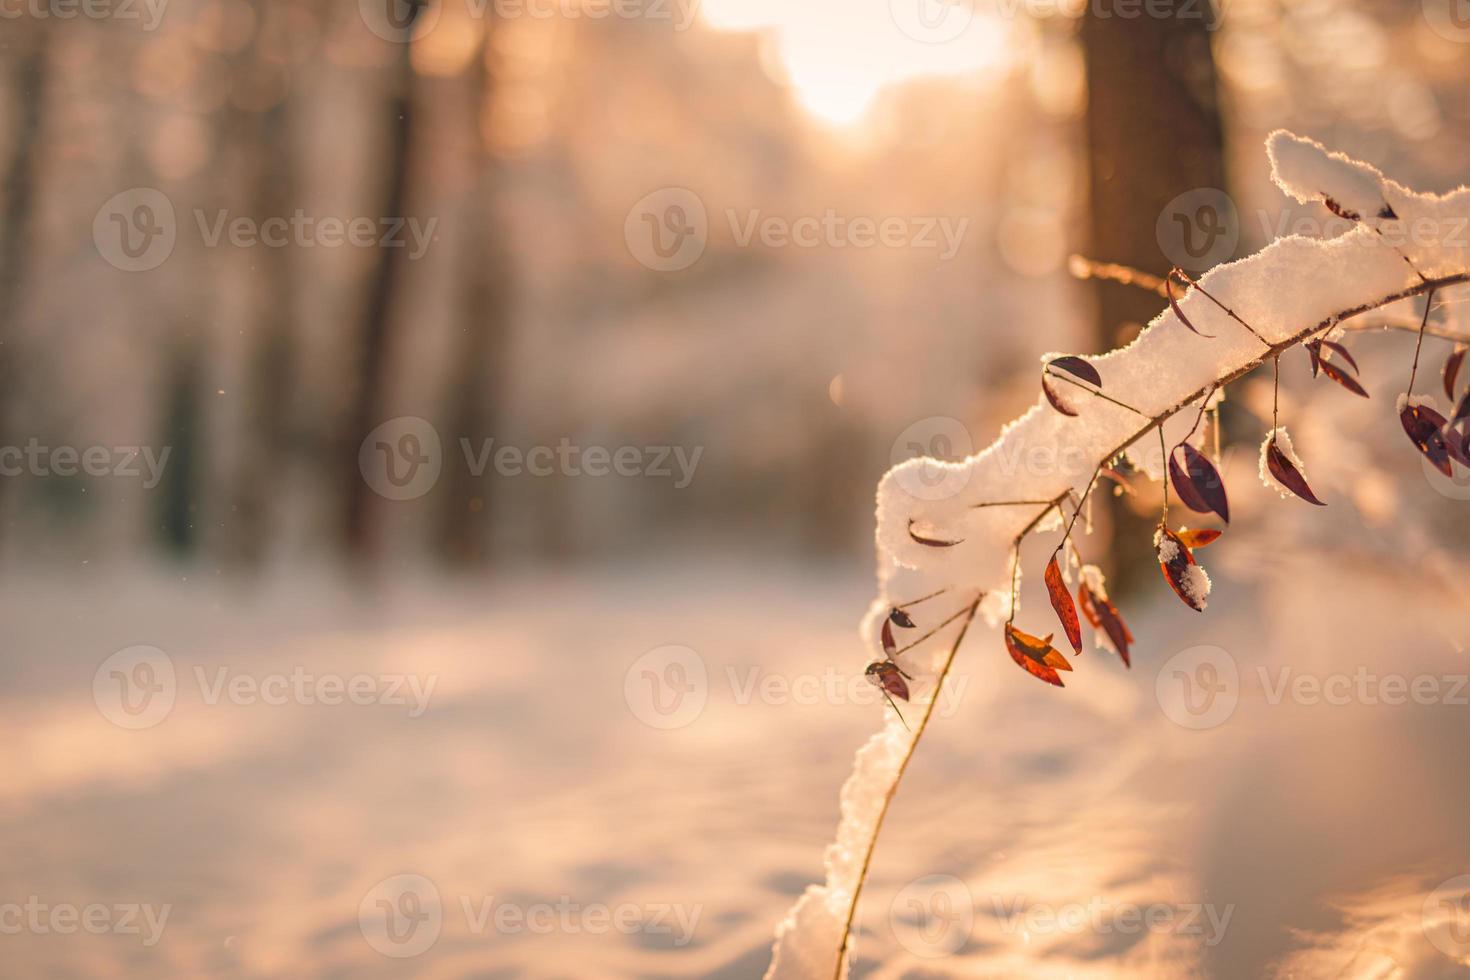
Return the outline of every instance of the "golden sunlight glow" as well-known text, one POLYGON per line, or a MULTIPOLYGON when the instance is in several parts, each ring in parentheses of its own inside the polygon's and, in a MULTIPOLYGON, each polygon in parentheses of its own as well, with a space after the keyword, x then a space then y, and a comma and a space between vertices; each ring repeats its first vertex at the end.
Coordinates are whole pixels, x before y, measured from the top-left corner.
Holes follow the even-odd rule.
POLYGON ((861 119, 883 89, 919 77, 972 75, 999 66, 1005 56, 1007 29, 1004 23, 971 8, 965 0, 880 0, 859 4, 840 0, 702 0, 701 13, 707 25, 721 31, 766 31, 774 58, 800 105, 814 116, 832 125, 849 125, 861 119))

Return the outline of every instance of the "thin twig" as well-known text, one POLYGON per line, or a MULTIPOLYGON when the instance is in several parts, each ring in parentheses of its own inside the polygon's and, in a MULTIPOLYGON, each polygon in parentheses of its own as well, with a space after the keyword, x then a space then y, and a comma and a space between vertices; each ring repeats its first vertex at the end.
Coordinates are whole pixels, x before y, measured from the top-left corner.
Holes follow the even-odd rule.
POLYGON ((1411 376, 1409 384, 1408 395, 1412 396, 1420 360, 1420 354, 1422 350, 1424 333, 1424 329, 1427 325, 1432 305, 1435 289, 1432 285, 1427 294, 1423 319, 1420 326, 1411 376))
POLYGON ((985 595, 983 591, 966 610, 963 624, 943 663, 931 697, 914 731, 894 779, 886 793, 875 822, 851 898, 833 975, 834 980, 840 980, 851 937, 852 927, 860 895, 872 860, 883 823, 899 785, 931 718, 942 688, 965 636, 985 595))

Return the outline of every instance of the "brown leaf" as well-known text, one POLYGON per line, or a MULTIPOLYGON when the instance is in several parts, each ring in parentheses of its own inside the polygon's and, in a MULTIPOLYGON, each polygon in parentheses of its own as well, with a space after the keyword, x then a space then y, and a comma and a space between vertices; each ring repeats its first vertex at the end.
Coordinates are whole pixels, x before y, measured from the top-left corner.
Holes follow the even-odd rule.
POLYGON ((1062 655, 1051 646, 1051 636, 1041 639, 1016 629, 1012 624, 1006 624, 1005 635, 1007 648, 1014 662, 1037 678, 1059 687, 1065 686, 1058 675, 1059 670, 1071 671, 1071 666, 1062 655))
POLYGON ((1447 477, 1453 477, 1453 471, 1443 433, 1449 423, 1437 411, 1425 405, 1408 405, 1401 411, 1401 421, 1404 429, 1421 453, 1447 477))
POLYGON ((1268 470, 1277 482, 1302 499, 1319 506, 1327 506, 1313 492, 1300 472, 1280 449, 1273 436, 1266 450, 1268 470))
POLYGON ((1346 208, 1329 196, 1324 196, 1324 204, 1334 214, 1347 220, 1355 222, 1360 221, 1361 217, 1358 213, 1346 208))
POLYGON ((1220 538, 1223 533, 1220 529, 1195 529, 1178 531, 1177 535, 1191 551, 1207 546, 1220 538))
POLYGON ((922 534, 915 530, 916 521, 910 519, 908 526, 909 535, 916 543, 930 547, 942 548, 953 547, 963 542, 964 539, 952 540, 945 540, 933 537, 926 533, 922 534))
POLYGON ((1196 579, 1190 569, 1197 565, 1191 551, 1179 536, 1161 524, 1155 540, 1160 566, 1166 580, 1182 601, 1191 608, 1201 612, 1205 610, 1207 595, 1197 594, 1196 579))
POLYGON ((1047 376, 1043 373, 1042 382, 1043 393, 1053 408, 1065 416, 1076 417, 1080 414, 1064 401, 1047 376))
POLYGON ((1451 424, 1457 424, 1461 421, 1470 416, 1470 391, 1467 391, 1457 407, 1451 420, 1451 424))
POLYGON ((1229 520, 1229 505, 1222 478, 1213 463, 1194 446, 1186 442, 1177 446, 1170 456, 1169 466, 1171 478, 1181 499, 1190 509, 1198 513, 1216 513, 1228 524, 1229 520), (1182 454, 1184 462, 1181 467, 1177 455, 1182 454))
POLYGON ((1443 435, 1446 445, 1447 451, 1451 458, 1465 466, 1470 467, 1470 430, 1462 434, 1451 427, 1444 430, 1443 435))
POLYGON ((1179 274, 1180 270, 1175 270, 1165 280, 1167 296, 1170 307, 1178 319, 1191 331, 1202 337, 1213 339, 1215 335, 1206 334, 1197 329, 1185 315, 1176 300, 1173 289, 1173 277, 1175 273, 1179 274))
POLYGON ((910 696, 910 692, 906 682, 898 668, 892 663, 879 661, 872 663, 866 668, 865 675, 869 681, 878 686, 891 696, 908 702, 910 696))
POLYGON ((1325 361, 1321 363, 1321 371, 1329 378, 1351 392, 1364 398, 1369 398, 1370 396, 1358 381, 1351 375, 1329 362, 1325 361))
POLYGON ((1313 341, 1303 345, 1310 357, 1312 374, 1314 378, 1319 375, 1321 366, 1321 341, 1313 341))
POLYGON ((1470 348, 1463 344, 1457 344, 1454 350, 1445 363, 1443 375, 1444 389, 1449 400, 1454 401, 1458 377, 1462 367, 1467 352, 1470 348))
POLYGON ((902 628, 909 629, 915 628, 915 624, 909 614, 905 610, 895 607, 891 609, 888 619, 891 623, 902 628))
POLYGON ((1080 623, 1075 605, 1069 591, 1064 583, 1056 555, 1054 555, 1047 566, 1044 577, 1051 604, 1063 627, 1065 633, 1075 652, 1080 654, 1082 650, 1080 623))
POLYGON ((1097 370, 1091 363, 1079 357, 1069 355, 1054 359, 1048 363, 1046 367, 1067 372, 1082 380, 1101 388, 1102 380, 1097 370))
POLYGON ((1127 667, 1131 667, 1130 647, 1134 639, 1115 606, 1106 598, 1092 591, 1084 581, 1079 587, 1078 596, 1080 609, 1094 629, 1100 629, 1127 667))
POLYGON ((893 633, 891 620, 885 620, 881 629, 880 638, 885 655, 891 659, 896 655, 897 647, 893 633))

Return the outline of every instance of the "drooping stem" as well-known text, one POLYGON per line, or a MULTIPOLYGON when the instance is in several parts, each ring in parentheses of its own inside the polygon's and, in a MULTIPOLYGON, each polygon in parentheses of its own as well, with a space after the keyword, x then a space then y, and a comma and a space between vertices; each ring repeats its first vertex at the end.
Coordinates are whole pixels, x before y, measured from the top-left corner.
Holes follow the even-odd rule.
POLYGON ((840 980, 850 942, 853 922, 863 886, 865 882, 884 820, 905 772, 928 725, 943 686, 963 640, 985 594, 983 592, 962 612, 965 616, 959 632, 949 650, 937 678, 933 692, 917 724, 893 781, 886 792, 873 827, 849 904, 833 974, 833 980, 840 980))
POLYGON ((1422 350, 1425 327, 1427 326, 1435 292, 1435 288, 1431 285, 1426 296, 1424 313, 1419 329, 1410 381, 1407 395, 1412 396, 1420 360, 1420 355, 1422 350))

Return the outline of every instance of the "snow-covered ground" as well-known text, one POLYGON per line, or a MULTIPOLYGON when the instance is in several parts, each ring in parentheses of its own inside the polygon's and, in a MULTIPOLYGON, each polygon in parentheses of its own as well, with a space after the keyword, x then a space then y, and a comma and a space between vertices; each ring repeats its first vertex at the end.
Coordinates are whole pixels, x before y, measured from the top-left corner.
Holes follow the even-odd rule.
MULTIPOLYGON (((818 879, 852 753, 877 723, 854 627, 872 592, 862 569, 725 567, 679 564, 441 584, 428 579, 382 587, 372 599, 309 576, 260 588, 99 569, 79 575, 12 580, 6 591, 0 722, 7 768, 0 786, 0 944, 4 976, 439 977, 756 977, 766 968, 773 926, 802 887, 818 879), (353 689, 360 704, 305 703, 353 689), (111 660, 135 644, 162 651, 111 660)), ((1470 610, 1453 594, 1364 561, 1267 554, 1228 539, 1202 554, 1218 581, 1209 613, 1192 613, 1157 584, 1155 606, 1133 613, 1134 671, 1089 648, 1060 692, 1017 671, 993 631, 972 631, 941 709, 890 814, 860 913, 856 975, 1025 977, 1262 976, 1275 963, 1297 976, 1465 976, 1443 947, 1461 934, 1424 921, 1434 887, 1470 870, 1470 782, 1464 775, 1470 689, 1449 690, 1469 668, 1470 610), (1274 697, 1284 668, 1319 679, 1359 672, 1440 678, 1439 703, 1391 705, 1274 697)), ((1025 613, 1048 631, 1040 602, 1025 613)))

